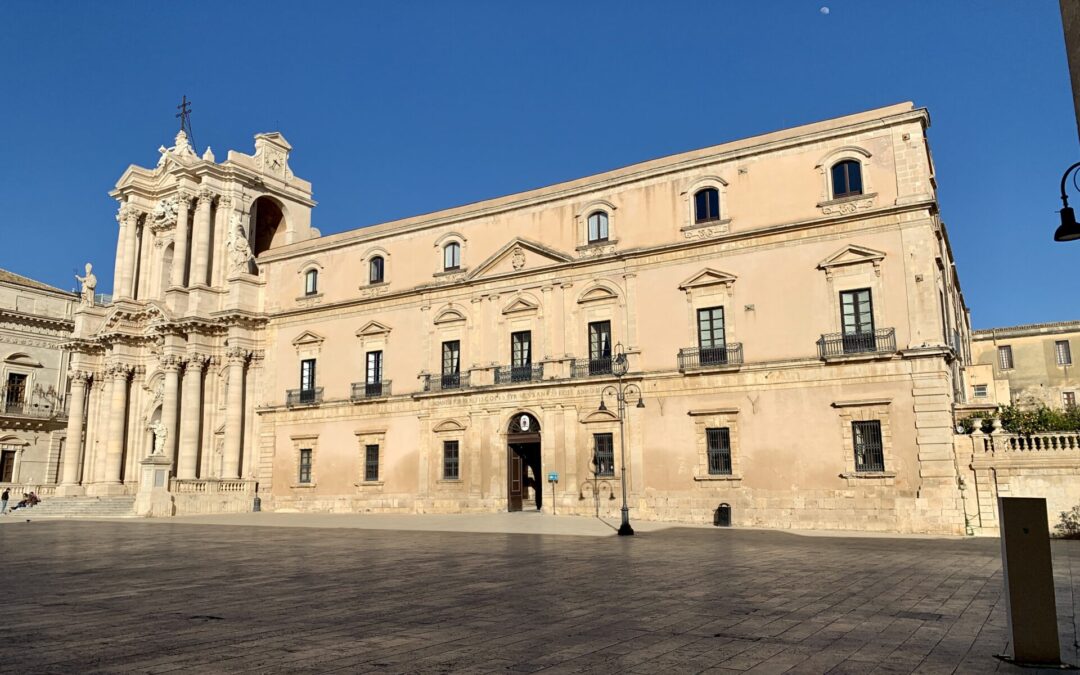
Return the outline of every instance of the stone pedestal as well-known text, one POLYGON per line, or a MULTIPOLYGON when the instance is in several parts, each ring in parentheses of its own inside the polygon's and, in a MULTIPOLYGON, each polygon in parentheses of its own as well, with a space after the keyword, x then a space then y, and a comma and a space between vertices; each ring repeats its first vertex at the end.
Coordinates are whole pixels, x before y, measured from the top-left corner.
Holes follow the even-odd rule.
POLYGON ((140 477, 139 490, 136 496, 134 508, 136 515, 144 517, 168 517, 174 515, 174 508, 173 497, 169 490, 169 477, 171 461, 166 455, 156 454, 148 457, 140 462, 140 477))

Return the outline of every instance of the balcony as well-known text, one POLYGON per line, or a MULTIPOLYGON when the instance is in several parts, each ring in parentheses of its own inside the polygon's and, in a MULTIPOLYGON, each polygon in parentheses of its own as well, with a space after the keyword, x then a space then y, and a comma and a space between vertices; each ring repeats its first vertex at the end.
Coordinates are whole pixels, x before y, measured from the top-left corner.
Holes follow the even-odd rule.
POLYGON ((817 343, 820 358, 828 360, 857 356, 869 356, 891 354, 896 351, 895 328, 883 328, 871 332, 846 334, 842 333, 826 334, 821 336, 817 343))
POLYGON ((286 403, 287 407, 309 406, 318 405, 323 401, 323 387, 317 387, 312 389, 299 389, 287 390, 286 403))
POLYGON ((573 359, 571 362, 571 378, 583 378, 601 376, 611 376, 613 373, 613 368, 614 358, 609 356, 596 359, 573 359))
POLYGON ((729 343, 721 347, 699 348, 688 348, 680 349, 678 355, 678 362, 679 370, 684 372, 689 370, 737 368, 743 364, 742 343, 729 343))
POLYGON ((497 385, 536 382, 543 380, 543 365, 525 365, 523 366, 507 366, 497 368, 495 372, 495 384, 497 385))
POLYGON ((351 400, 355 402, 358 401, 382 398, 387 397, 391 395, 391 381, 387 380, 388 381, 352 383, 351 388, 351 400))
POLYGON ((430 392, 450 391, 464 389, 469 387, 469 373, 451 373, 453 374, 431 375, 426 375, 424 382, 424 392, 430 392))

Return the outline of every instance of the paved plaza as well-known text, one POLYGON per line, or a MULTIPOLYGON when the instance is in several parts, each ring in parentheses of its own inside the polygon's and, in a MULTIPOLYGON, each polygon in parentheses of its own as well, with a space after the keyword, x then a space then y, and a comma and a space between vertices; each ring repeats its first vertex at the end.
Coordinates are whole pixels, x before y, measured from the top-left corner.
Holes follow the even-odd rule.
MULTIPOLYGON (((806 536, 768 531, 643 527, 634 538, 611 537, 609 525, 528 514, 516 515, 521 528, 559 528, 582 536, 485 532, 364 529, 353 519, 296 517, 292 527, 256 527, 238 523, 289 524, 281 514, 254 514, 232 518, 111 522, 8 519, 0 529, 3 582, 0 586, 0 672, 70 673, 383 672, 884 673, 1025 672, 992 658, 1008 648, 997 539, 940 539, 806 536)), ((1054 543, 1063 656, 1076 663, 1076 608, 1080 602, 1080 541, 1054 543)))

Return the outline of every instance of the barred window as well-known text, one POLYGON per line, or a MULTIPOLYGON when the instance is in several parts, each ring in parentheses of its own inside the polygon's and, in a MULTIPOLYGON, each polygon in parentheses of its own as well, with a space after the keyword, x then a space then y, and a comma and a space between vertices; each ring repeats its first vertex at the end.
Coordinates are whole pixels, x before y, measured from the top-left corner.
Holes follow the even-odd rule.
POLYGON ((609 433, 598 433, 594 435, 594 457, 593 461, 596 476, 603 476, 610 477, 615 475, 614 467, 613 434, 609 433))
POLYGON ((708 463, 708 470, 710 475, 732 475, 732 466, 729 428, 724 427, 720 428, 706 428, 708 463))
POLYGON ((1063 401, 1063 405, 1065 409, 1075 408, 1077 404, 1076 401, 1076 393, 1072 391, 1067 391, 1062 393, 1063 401))
POLYGON ((998 347, 998 351, 999 365, 1001 370, 1008 370, 1013 368, 1013 353, 1010 345, 1003 345, 998 347))
POLYGON ((1068 340, 1055 341, 1055 352, 1057 365, 1072 365, 1070 344, 1068 340))
POLYGON ((370 482, 374 482, 379 480, 379 445, 375 444, 370 444, 365 446, 365 467, 364 480, 370 482))
POLYGON ((311 449, 300 449, 299 470, 298 482, 302 484, 306 484, 311 482, 311 475, 312 453, 311 449))
POLYGON ((443 441, 443 479, 448 480, 458 480, 460 467, 459 458, 459 442, 455 440, 453 441, 443 441))
POLYGON ((870 421, 853 421, 852 426, 855 461, 855 468, 857 472, 865 472, 884 471, 884 463, 881 424, 877 419, 870 421))

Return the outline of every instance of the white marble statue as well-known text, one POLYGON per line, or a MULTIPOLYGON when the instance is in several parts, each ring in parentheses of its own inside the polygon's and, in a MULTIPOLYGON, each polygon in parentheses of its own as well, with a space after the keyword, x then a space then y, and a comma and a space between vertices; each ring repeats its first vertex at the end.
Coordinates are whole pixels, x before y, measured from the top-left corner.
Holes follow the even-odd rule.
POLYGON ((154 435, 154 438, 152 454, 157 455, 164 454, 166 438, 167 440, 168 431, 166 427, 162 422, 159 421, 149 426, 154 435))
POLYGON ((86 276, 80 276, 76 274, 75 277, 81 284, 81 290, 82 304, 89 307, 93 307, 95 303, 95 291, 97 283, 96 275, 92 274, 92 263, 86 263, 85 268, 86 276))
POLYGON ((253 258, 251 249, 237 214, 233 213, 230 219, 230 233, 226 243, 230 266, 230 273, 247 273, 249 269, 249 263, 253 258))

